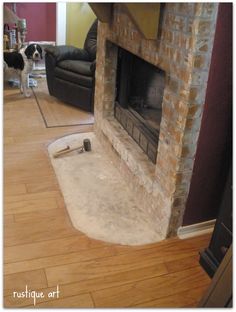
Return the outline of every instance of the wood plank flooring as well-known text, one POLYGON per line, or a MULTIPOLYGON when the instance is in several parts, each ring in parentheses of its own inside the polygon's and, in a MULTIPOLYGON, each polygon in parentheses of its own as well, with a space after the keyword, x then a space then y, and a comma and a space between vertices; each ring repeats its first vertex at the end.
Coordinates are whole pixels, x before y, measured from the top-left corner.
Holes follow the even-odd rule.
POLYGON ((114 245, 90 239, 73 228, 67 213, 64 203, 54 172, 47 155, 47 145, 55 139, 69 133, 93 131, 93 126, 82 126, 46 128, 34 98, 25 99, 16 89, 6 89, 4 93, 4 272, 4 307, 51 307, 58 308, 89 307, 194 307, 211 281, 198 263, 198 252, 209 244, 209 235, 200 236, 192 239, 180 240, 176 238, 163 241, 159 243, 136 247, 114 245), (35 306, 32 298, 18 296, 26 289, 26 284, 29 290, 43 293, 43 297, 37 298, 35 306), (54 296, 59 285, 59 297, 54 296))
POLYGON ((69 106, 55 98, 49 95, 46 81, 46 77, 45 79, 38 79, 38 86, 34 90, 35 95, 42 114, 43 114, 46 124, 50 127, 68 125, 94 124, 94 117, 91 113, 81 110, 80 110, 73 106, 69 106))

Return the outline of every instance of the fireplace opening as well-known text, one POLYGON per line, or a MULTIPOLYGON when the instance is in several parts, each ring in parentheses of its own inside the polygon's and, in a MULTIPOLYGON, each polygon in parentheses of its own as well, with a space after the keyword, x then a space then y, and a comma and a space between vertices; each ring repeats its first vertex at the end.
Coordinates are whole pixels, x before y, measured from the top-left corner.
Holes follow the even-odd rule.
POLYGON ((149 157, 153 163, 156 163, 157 150, 161 118, 162 114, 162 104, 165 82, 165 75, 164 71, 133 54, 119 47, 118 50, 117 73, 115 111, 115 118, 121 123, 124 128, 149 157))

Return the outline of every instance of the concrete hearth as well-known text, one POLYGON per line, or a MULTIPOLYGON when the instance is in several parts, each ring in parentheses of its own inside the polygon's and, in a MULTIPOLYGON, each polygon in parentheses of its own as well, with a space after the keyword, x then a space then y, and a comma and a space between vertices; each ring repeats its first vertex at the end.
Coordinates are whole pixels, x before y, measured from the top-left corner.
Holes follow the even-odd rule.
POLYGON ((75 134, 63 137, 50 144, 48 149, 51 160, 61 188, 68 212, 74 227, 92 238, 118 244, 129 245, 139 245, 151 243, 159 241, 164 238, 151 214, 144 210, 135 193, 128 183, 124 179, 119 167, 117 167, 118 161, 118 156, 114 154, 111 156, 104 151, 104 148, 93 133, 87 133, 79 134, 75 134), (73 148, 82 144, 84 138, 89 138, 91 142, 92 151, 80 154, 76 151, 57 158, 52 157, 55 152, 64 148, 68 145, 73 148))

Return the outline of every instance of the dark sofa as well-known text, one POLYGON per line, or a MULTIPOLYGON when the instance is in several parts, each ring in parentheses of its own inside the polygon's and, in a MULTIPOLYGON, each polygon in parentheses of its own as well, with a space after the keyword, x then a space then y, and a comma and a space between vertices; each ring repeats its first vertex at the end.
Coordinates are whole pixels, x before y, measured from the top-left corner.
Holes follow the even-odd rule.
POLYGON ((97 20, 95 20, 88 33, 84 44, 84 48, 80 49, 72 46, 52 46, 45 49, 45 57, 47 81, 48 89, 50 94, 69 104, 76 106, 87 111, 93 111, 93 103, 95 79, 96 59, 97 37, 97 20))

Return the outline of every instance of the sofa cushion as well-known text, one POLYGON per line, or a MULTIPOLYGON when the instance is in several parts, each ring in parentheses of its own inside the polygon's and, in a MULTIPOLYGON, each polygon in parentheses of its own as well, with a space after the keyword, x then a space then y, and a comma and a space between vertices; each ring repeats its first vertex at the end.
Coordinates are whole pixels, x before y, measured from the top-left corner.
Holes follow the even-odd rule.
POLYGON ((93 86, 93 77, 86 76, 84 75, 60 68, 61 67, 56 66, 55 69, 55 77, 57 77, 63 80, 65 80, 85 87, 90 88, 93 86))
POLYGON ((65 70, 79 74, 87 76, 91 76, 93 75, 93 71, 91 69, 91 62, 76 60, 63 60, 57 64, 58 67, 65 70))
POLYGON ((58 46, 49 46, 45 48, 46 55, 47 54, 49 54, 53 56, 56 62, 59 62, 65 60, 73 60, 90 61, 90 56, 88 52, 86 50, 67 45, 62 45, 58 46))

